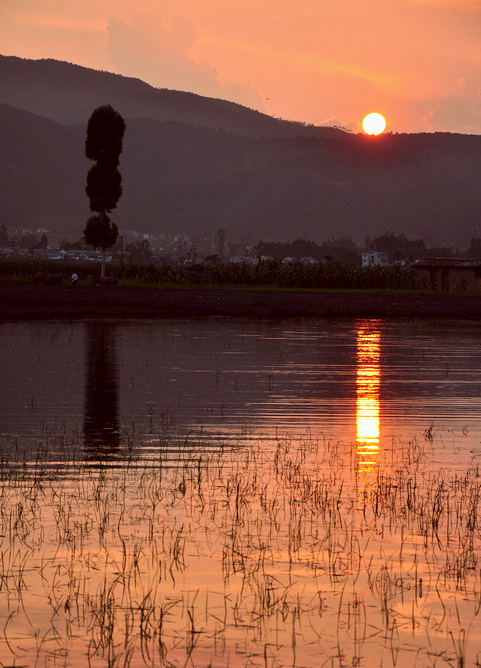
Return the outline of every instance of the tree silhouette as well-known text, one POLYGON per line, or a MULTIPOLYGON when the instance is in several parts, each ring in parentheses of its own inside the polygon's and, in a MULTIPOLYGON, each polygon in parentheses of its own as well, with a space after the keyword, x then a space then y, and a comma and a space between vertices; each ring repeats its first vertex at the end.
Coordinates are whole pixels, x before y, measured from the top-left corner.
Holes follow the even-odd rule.
POLYGON ((90 201, 90 210, 100 213, 110 213, 116 206, 119 199, 122 194, 121 176, 118 170, 102 164, 96 164, 88 171, 86 191, 90 201))
POLYGON ((116 168, 119 163, 119 157, 122 151, 123 136, 126 128, 124 120, 121 115, 112 108, 111 105, 105 105, 94 110, 88 122, 87 135, 85 146, 86 157, 91 160, 101 164, 109 163, 116 168))
MULTIPOLYGON (((86 225, 84 232, 84 238, 87 243, 95 248, 101 248, 104 250, 114 245, 117 239, 118 233, 118 229, 116 224, 109 221, 108 217, 101 214, 90 217, 86 225)), ((102 277, 104 274, 102 271, 102 277)))
POLYGON ((122 194, 122 178, 118 169, 120 152, 122 152, 123 138, 126 127, 123 117, 109 105, 105 105, 94 110, 88 122, 85 150, 86 157, 96 163, 89 171, 87 177, 86 193, 90 203, 90 210, 98 214, 89 218, 83 233, 85 242, 96 249, 101 247, 103 254, 101 276, 105 276, 105 250, 115 244, 118 236, 118 226, 110 221, 109 215, 116 206, 122 194))

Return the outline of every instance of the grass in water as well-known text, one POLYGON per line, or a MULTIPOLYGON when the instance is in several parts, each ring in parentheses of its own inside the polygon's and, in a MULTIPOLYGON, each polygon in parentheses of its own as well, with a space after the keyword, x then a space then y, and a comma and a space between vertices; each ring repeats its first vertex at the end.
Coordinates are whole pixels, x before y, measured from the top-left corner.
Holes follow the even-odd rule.
POLYGON ((36 454, 21 458, 15 445, 4 449, 0 464, 0 649, 2 665, 93 667, 235 666, 473 666, 481 664, 481 550, 480 513, 481 473, 474 462, 456 474, 431 466, 430 457, 437 435, 430 429, 428 438, 385 446, 373 466, 360 465, 355 447, 308 435, 247 438, 221 448, 206 448, 193 436, 174 452, 159 441, 148 460, 135 455, 135 444, 126 441, 125 456, 104 463, 64 457, 78 450, 66 436, 45 435, 36 454), (58 440, 65 445, 59 458, 58 440))

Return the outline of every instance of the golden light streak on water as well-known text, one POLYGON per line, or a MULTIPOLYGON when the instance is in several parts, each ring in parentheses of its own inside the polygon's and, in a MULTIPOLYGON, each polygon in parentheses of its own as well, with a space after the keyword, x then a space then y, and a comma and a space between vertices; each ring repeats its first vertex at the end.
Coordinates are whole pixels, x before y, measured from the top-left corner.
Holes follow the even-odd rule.
POLYGON ((358 472, 371 472, 375 467, 379 450, 380 426, 380 401, 379 397, 380 381, 380 331, 364 327, 360 327, 357 332, 357 366, 356 389, 357 394, 356 407, 356 436, 357 446, 356 451, 359 463, 358 472))

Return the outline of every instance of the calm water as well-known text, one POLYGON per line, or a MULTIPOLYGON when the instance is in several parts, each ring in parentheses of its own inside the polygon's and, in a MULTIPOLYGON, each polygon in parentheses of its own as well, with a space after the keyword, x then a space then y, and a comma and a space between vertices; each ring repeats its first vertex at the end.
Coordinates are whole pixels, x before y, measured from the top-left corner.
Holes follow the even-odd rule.
POLYGON ((445 463, 465 465, 470 457, 481 452, 481 341, 478 328, 464 324, 391 323, 382 321, 333 322, 315 321, 258 322, 220 319, 133 323, 12 323, 0 325, 1 370, 0 432, 3 448, 15 441, 21 451, 37 447, 40 433, 62 430, 82 434, 84 455, 100 458, 120 452, 128 440, 148 455, 154 453, 160 441, 167 446, 184 442, 185 437, 203 439, 205 444, 227 443, 241 434, 270 434, 276 430, 294 435, 309 430, 311 434, 376 449, 399 437, 407 440, 425 433, 437 433, 435 458, 445 463))
POLYGON ((481 503, 481 348, 478 327, 471 324, 362 322, 208 320, 133 323, 12 323, 0 325, 1 384, 0 421, 0 664, 89 667, 199 666, 264 667, 360 666, 364 668, 481 665, 481 534, 479 522, 481 503), (120 465, 98 466, 104 459, 120 465))

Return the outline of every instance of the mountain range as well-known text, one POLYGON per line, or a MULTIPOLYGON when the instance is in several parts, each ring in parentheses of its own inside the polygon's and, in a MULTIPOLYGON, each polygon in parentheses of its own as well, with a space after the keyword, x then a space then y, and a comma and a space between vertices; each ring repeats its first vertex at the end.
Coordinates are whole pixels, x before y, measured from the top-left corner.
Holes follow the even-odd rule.
POLYGON ((481 136, 440 133, 366 135, 350 133, 339 128, 324 128, 274 118, 237 104, 179 91, 154 88, 139 80, 53 60, 29 60, 0 55, 0 221, 9 231, 47 229, 53 238, 79 239, 90 213, 85 192, 86 175, 91 165, 84 153, 87 122, 94 108, 109 103, 124 117, 127 127, 119 167, 123 180, 123 195, 111 217, 122 229, 154 234, 213 233, 223 227, 230 242, 289 241, 301 237, 320 242, 332 237, 347 236, 357 242, 388 231, 423 238, 427 245, 467 247, 472 236, 481 236, 481 136))

